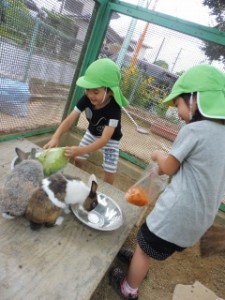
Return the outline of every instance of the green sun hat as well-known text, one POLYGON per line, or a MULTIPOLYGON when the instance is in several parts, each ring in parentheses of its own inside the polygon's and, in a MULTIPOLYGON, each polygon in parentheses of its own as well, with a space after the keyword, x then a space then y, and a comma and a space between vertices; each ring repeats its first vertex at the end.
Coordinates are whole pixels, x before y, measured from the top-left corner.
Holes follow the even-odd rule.
POLYGON ((123 94, 119 86, 120 84, 121 76, 119 67, 110 59, 106 58, 102 58, 95 61, 88 67, 84 75, 77 80, 76 84, 81 87, 87 89, 91 89, 103 87, 109 87, 113 92, 113 96, 117 103, 121 107, 126 107, 129 103, 123 94))
POLYGON ((191 68, 185 72, 178 78, 173 87, 171 93, 162 101, 169 106, 174 106, 173 100, 177 97, 183 93, 188 93, 197 92, 197 102, 200 113, 205 117, 212 118, 225 119, 225 75, 222 71, 210 65, 201 64, 203 65, 197 65, 191 68))

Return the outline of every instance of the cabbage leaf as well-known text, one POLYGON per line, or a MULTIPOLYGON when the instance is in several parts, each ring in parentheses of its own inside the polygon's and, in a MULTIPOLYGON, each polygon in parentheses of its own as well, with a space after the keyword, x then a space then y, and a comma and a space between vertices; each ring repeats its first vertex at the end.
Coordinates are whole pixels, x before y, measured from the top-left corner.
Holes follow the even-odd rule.
POLYGON ((44 150, 41 152, 36 154, 36 159, 42 164, 45 176, 49 176, 54 173, 62 169, 67 165, 68 161, 65 157, 64 154, 65 147, 60 147, 56 148, 53 148, 44 150))

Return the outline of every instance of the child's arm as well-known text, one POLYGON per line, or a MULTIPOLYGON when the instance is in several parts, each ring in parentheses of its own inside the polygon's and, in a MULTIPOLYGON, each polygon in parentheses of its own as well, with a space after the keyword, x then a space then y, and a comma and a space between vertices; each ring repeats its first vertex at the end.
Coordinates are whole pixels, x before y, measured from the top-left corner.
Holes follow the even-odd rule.
POLYGON ((151 155, 152 160, 157 162, 159 167, 159 173, 160 175, 165 174, 169 176, 171 176, 175 174, 178 170, 180 166, 180 163, 174 156, 170 155, 158 150, 155 150, 151 155))
POLYGON ((70 158, 74 157, 88 153, 96 151, 104 147, 111 138, 114 132, 115 128, 107 126, 106 126, 103 131, 102 136, 94 142, 93 143, 83 147, 74 146, 65 148, 65 157, 70 158))
POLYGON ((72 125, 78 118, 80 114, 78 111, 73 110, 60 125, 56 131, 53 135, 50 141, 46 144, 45 144, 43 148, 46 149, 59 146, 60 138, 62 135, 70 129, 72 125))

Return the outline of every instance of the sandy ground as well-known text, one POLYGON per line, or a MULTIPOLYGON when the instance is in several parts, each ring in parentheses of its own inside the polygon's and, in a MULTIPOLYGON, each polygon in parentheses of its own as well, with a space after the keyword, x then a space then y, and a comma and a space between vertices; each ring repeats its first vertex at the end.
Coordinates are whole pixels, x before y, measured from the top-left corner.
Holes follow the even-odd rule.
MULTIPOLYGON (((66 103, 67 102, 62 100, 62 96, 58 95, 54 99, 54 95, 52 95, 53 99, 51 98, 46 101, 46 99, 40 98, 35 98, 29 103, 27 116, 23 117, 19 117, 7 114, 0 111, 0 135, 22 132, 29 130, 35 130, 41 128, 57 126, 61 121, 66 103)), ((150 154, 153 150, 158 149, 168 150, 171 145, 171 142, 150 132, 150 114, 147 114, 146 118, 148 122, 139 122, 139 125, 142 126, 149 131, 149 134, 142 134, 137 131, 135 125, 129 120, 125 114, 123 114, 122 119, 123 135, 120 147, 123 151, 136 157, 145 162, 150 162, 150 154)), ((81 129, 86 129, 87 123, 85 116, 82 114, 78 123, 78 127, 81 129)), ((12 112, 13 112, 13 108, 6 108, 12 112)))
MULTIPOLYGON (((216 256, 202 259, 199 254, 199 245, 196 246, 175 255, 164 262, 152 261, 148 278, 143 283, 140 289, 140 300, 172 300, 172 295, 176 284, 192 284, 197 280, 216 293, 220 297, 225 298, 225 256, 216 256)), ((19 118, 0 113, 0 122, 1 124, 0 135, 44 127, 48 124, 52 126, 60 123, 62 117, 62 113, 66 102, 61 99, 48 100, 48 101, 39 98, 34 100, 30 103, 27 117, 19 118)), ((171 145, 171 142, 154 134, 149 133, 148 135, 138 133, 135 127, 124 114, 123 117, 123 131, 124 135, 121 142, 121 149, 141 159, 146 162, 150 162, 150 153, 155 149, 162 149, 167 151, 171 145)), ((108 276, 106 275, 93 296, 91 300, 116 300, 118 298, 108 283, 108 276)), ((119 172, 116 177, 115 184, 121 190, 125 191, 134 183, 135 179, 126 174, 119 172)), ((134 247, 136 242, 135 238, 138 229, 137 225, 133 230, 126 242, 127 246, 134 247)), ((89 163, 88 168, 89 173, 95 172, 98 178, 102 178, 102 171, 101 167, 89 163)), ((79 122, 80 129, 86 127, 85 118, 81 118, 79 122)), ((141 125, 150 130, 150 122, 143 122, 141 125)), ((145 214, 152 210, 150 206, 145 214)), ((113 263, 115 265, 119 263, 116 259, 113 263)))
MULTIPOLYGON (((143 283, 139 292, 139 300, 172 300, 173 293, 176 285, 181 284, 187 285, 192 284, 197 280, 222 298, 225 298, 225 256, 214 256, 207 258, 201 258, 199 251, 199 244, 196 244, 195 246, 175 255, 162 262, 152 261, 148 277, 143 283)), ((115 300, 119 299, 109 284, 108 277, 107 273, 103 280, 90 300, 115 300)), ((114 184, 121 190, 126 191, 134 181, 125 174, 119 173, 114 184)), ((136 242, 136 236, 139 226, 136 226, 133 230, 124 245, 134 249, 136 242)), ((102 171, 100 167, 89 164, 88 169, 95 172, 97 176, 102 177, 102 171)), ((112 265, 113 266, 119 265, 126 271, 127 267, 121 264, 116 258, 112 265)), ((152 207, 146 209, 146 215, 151 211, 152 207)), ((143 220, 146 219, 144 215, 143 220)))

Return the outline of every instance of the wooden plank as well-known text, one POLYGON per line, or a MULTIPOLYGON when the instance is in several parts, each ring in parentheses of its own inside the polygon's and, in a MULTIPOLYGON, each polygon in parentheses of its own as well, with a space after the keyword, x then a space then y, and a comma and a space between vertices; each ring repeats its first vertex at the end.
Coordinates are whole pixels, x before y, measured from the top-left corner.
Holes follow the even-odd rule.
MULTIPOLYGON (((142 211, 142 208, 138 208, 127 204, 124 198, 124 193, 112 186, 103 182, 99 179, 99 191, 106 194, 115 200, 120 206, 122 210, 124 218, 124 223, 121 228, 110 232, 97 231, 86 226, 76 219, 73 214, 66 215, 64 223, 60 226, 53 227, 48 229, 43 227, 40 231, 32 231, 27 220, 21 217, 13 220, 6 220, 0 216, 0 243, 1 247, 0 256, 0 300, 9 300, 14 299, 18 300, 27 299, 31 300, 42 299, 54 300, 59 299, 67 299, 88 300, 93 293, 132 229, 142 211)), ((5 142, 0 144, 1 153, 0 164, 0 180, 3 181, 6 173, 10 172, 10 164, 13 157, 15 156, 14 151, 15 146, 21 147, 23 150, 30 151, 31 147, 35 145, 26 140, 5 142)), ((87 182, 90 175, 87 173, 70 165, 65 169, 65 173, 70 174, 77 175, 87 182)))

